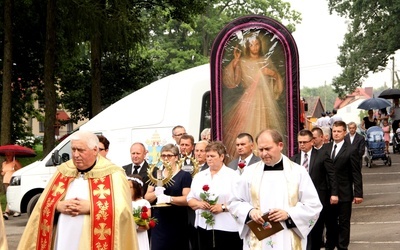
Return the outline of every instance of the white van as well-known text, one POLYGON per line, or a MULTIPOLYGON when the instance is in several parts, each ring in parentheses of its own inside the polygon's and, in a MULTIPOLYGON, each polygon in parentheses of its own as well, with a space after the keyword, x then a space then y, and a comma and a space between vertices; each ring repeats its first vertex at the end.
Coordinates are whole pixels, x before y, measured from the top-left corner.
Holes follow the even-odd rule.
MULTIPOLYGON (((172 128, 177 125, 183 125, 188 133, 198 139, 203 128, 210 127, 210 65, 206 64, 163 78, 125 97, 107 108, 78 129, 91 131, 105 136, 110 142, 109 152, 107 156, 114 163, 121 166, 131 163, 130 150, 132 143, 139 141, 148 147, 148 160, 150 163, 153 157, 165 143, 174 143, 172 136, 172 128)), ((17 171, 13 175, 7 191, 7 201, 11 210, 30 214, 43 190, 46 186, 50 178, 55 171, 58 164, 71 158, 71 150, 69 136, 40 161, 35 162, 17 171)))

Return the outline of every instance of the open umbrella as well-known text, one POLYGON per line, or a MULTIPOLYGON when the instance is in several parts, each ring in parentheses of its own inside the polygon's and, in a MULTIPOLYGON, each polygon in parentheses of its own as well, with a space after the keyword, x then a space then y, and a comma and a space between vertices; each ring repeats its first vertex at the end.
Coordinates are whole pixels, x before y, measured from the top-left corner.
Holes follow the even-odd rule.
POLYGON ((15 156, 20 157, 32 157, 36 156, 36 152, 33 150, 29 148, 22 146, 13 144, 11 145, 4 145, 0 146, 0 155, 4 155, 9 152, 14 153, 15 156))
POLYGON ((389 106, 391 106, 391 104, 388 100, 381 98, 371 98, 365 100, 359 104, 358 109, 370 110, 371 109, 380 109, 385 108, 389 106))
POLYGON ((387 89, 385 90, 378 96, 379 98, 392 99, 400 98, 400 89, 387 89))

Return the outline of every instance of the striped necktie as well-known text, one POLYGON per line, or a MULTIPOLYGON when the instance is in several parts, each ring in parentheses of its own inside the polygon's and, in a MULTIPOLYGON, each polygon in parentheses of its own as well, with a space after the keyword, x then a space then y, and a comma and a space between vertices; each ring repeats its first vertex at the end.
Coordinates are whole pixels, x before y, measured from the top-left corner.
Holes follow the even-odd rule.
POLYGON ((308 159, 308 155, 306 152, 304 155, 304 159, 302 164, 308 172, 309 168, 308 170, 309 167, 308 159))

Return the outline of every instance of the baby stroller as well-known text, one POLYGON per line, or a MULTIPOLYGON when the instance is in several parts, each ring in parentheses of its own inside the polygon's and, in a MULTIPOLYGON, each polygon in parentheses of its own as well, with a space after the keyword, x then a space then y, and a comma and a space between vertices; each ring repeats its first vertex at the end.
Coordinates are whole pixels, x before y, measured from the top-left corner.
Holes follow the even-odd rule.
POLYGON ((392 141, 393 153, 400 152, 400 128, 398 128, 393 135, 392 141))
POLYGON ((381 127, 377 126, 372 126, 367 130, 366 135, 366 139, 367 155, 365 156, 366 166, 370 168, 372 165, 373 160, 379 159, 383 160, 385 165, 391 166, 392 161, 391 160, 390 156, 386 153, 385 148, 384 133, 381 127))

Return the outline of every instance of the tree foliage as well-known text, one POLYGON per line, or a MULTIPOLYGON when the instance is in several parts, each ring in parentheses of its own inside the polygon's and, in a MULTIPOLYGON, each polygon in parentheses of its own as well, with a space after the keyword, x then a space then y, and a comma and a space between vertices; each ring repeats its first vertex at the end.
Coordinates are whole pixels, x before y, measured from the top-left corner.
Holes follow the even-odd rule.
POLYGON ((305 87, 300 90, 301 96, 307 99, 309 97, 314 97, 319 96, 320 99, 323 105, 325 110, 332 110, 334 104, 337 97, 337 95, 331 85, 323 85, 325 86, 320 86, 315 88, 305 87))
MULTIPOLYGON (((280 21, 293 31, 295 24, 301 22, 300 13, 290 10, 290 5, 280 0, 254 0, 250 1, 230 0, 181 0, 123 1, 89 0, 73 0, 71 1, 57 1, 56 10, 56 36, 54 66, 54 79, 56 90, 60 94, 55 105, 57 109, 64 108, 72 112, 72 122, 92 117, 93 103, 91 99, 93 88, 91 84, 93 65, 91 54, 93 36, 97 34, 99 56, 97 57, 101 73, 100 84, 96 90, 100 91, 101 110, 122 97, 162 77, 208 62, 213 39, 228 22, 237 17, 250 14, 261 14, 272 17, 280 21)), ((25 133, 30 131, 26 121, 33 117, 44 122, 42 106, 35 110, 33 100, 44 100, 44 71, 46 31, 46 1, 25 0, 14 2, 13 25, 13 63, 11 75, 12 89, 12 135, 17 139, 23 137, 25 133)), ((3 56, 4 41, 0 40, 0 51, 3 56)), ((4 1, 0 1, 0 7, 4 7, 4 1)), ((3 38, 4 32, 1 28, 0 34, 3 38)))
MULTIPOLYGON (((12 68, 7 70, 4 74, 10 74, 11 78, 11 108, 7 110, 7 114, 2 115, 11 115, 11 124, 1 123, 2 126, 12 126, 8 131, 12 135, 2 134, 2 138, 10 136, 11 143, 15 143, 17 139, 22 139, 28 135, 31 135, 31 130, 27 121, 38 114, 33 105, 37 89, 44 89, 41 81, 43 74, 44 43, 39 42, 43 39, 44 18, 43 15, 46 4, 39 1, 34 4, 28 0, 26 1, 12 1, 13 5, 12 18, 12 68)), ((0 55, 4 56, 4 40, 0 40, 0 55)), ((0 63, 1 67, 5 70, 3 63, 5 58, 1 58, 0 63)), ((0 29, 0 37, 4 37, 5 30, 0 29)), ((4 9, 4 1, 0 1, 0 9, 4 9)), ((1 81, 0 84, 2 86, 9 83, 1 81)), ((4 27, 4 23, 0 23, 0 27, 4 27)))
POLYGON ((347 33, 345 36, 343 45, 340 46, 340 54, 338 58, 338 64, 344 69, 340 76, 333 78, 333 84, 336 92, 342 97, 349 93, 353 92, 355 88, 361 86, 369 72, 378 72, 384 70, 390 57, 400 48, 398 41, 400 38, 399 28, 400 22, 400 1, 372 0, 329 0, 329 8, 331 12, 335 11, 341 16, 345 17, 350 20, 347 33))
POLYGON ((229 0, 210 0, 203 14, 196 15, 192 22, 185 22, 174 20, 168 20, 166 16, 158 16, 150 20, 152 37, 148 46, 148 53, 153 56, 156 68, 160 70, 160 77, 162 77, 196 66, 209 62, 210 53, 214 38, 227 23, 241 16, 255 14, 263 15, 274 18, 286 25, 289 30, 294 31, 295 25, 301 21, 300 13, 290 9, 290 4, 280 0, 255 0, 251 1, 229 0))

